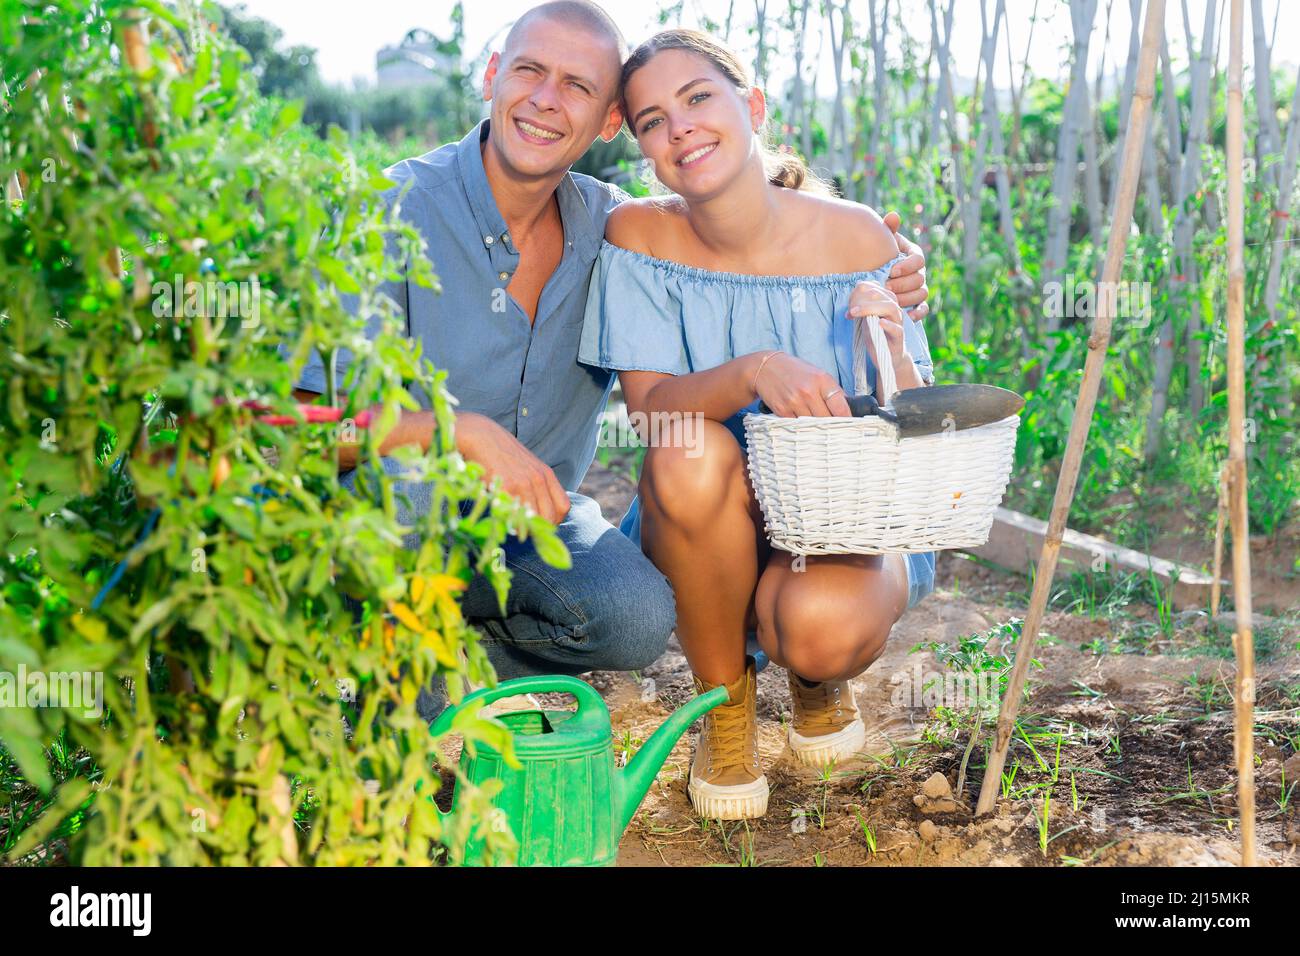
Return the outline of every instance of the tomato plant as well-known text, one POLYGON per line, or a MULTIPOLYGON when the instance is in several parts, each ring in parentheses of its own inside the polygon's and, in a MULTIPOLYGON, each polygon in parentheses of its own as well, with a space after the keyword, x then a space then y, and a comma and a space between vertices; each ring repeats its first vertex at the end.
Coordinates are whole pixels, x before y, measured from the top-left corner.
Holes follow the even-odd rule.
MULTIPOLYGON (((413 281, 436 283, 418 235, 389 212, 384 178, 359 168, 338 131, 322 148, 304 149, 292 136, 299 108, 286 105, 264 136, 245 54, 188 5, 71 0, 56 5, 10 0, 0 5, 4 108, 0 113, 0 179, 8 185, 0 223, 0 531, 6 552, 0 563, 0 672, 102 675, 102 707, 0 706, 0 741, 46 806, 10 853, 19 860, 55 832, 71 833, 69 855, 84 864, 418 863, 455 857, 475 827, 506 849, 514 838, 484 827, 487 793, 465 787, 457 816, 444 820, 432 804, 442 752, 415 710, 416 692, 441 671, 457 701, 466 678, 492 683, 491 669, 455 599, 474 572, 486 574, 503 598, 509 577, 492 560, 506 534, 536 535, 563 552, 551 528, 493 490, 454 452, 452 406, 439 374, 405 335, 392 303, 373 290, 409 262, 413 281), (428 453, 405 452, 408 474, 431 482, 434 502, 415 551, 403 548, 392 479, 378 465, 378 444, 416 394, 426 395, 440 425, 428 453), (331 360, 344 347, 354 356, 345 387, 329 397, 343 421, 311 422, 297 410, 290 389, 312 349, 331 360), (336 444, 350 427, 364 448, 358 494, 339 484, 336 444), (95 772, 49 773, 47 749, 57 738, 85 751, 95 772)), ((504 745, 500 724, 469 717, 456 732, 504 745)))

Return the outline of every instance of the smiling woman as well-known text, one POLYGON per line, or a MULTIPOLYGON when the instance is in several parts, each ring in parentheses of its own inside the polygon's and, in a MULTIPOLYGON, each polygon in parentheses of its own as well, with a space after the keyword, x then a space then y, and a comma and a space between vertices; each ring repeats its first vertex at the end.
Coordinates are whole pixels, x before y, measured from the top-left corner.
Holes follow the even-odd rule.
POLYGON ((678 433, 647 447, 636 500, 623 524, 674 586, 678 636, 700 692, 726 685, 729 701, 708 714, 691 763, 688 792, 699 815, 742 820, 765 815, 770 791, 758 756, 755 661, 746 655, 746 632, 753 631, 770 661, 787 669, 795 714, 789 729, 790 750, 801 763, 820 767, 860 751, 868 733, 848 683, 881 655, 894 621, 933 587, 934 554, 819 555, 811 560, 770 545, 749 473, 744 417, 763 403, 781 417, 848 417, 850 390, 865 391, 856 372, 851 318, 875 316, 886 340, 866 349, 878 401, 886 402, 894 387, 922 388, 930 362, 923 332, 882 284, 901 257, 890 231, 872 209, 831 197, 797 157, 775 153, 767 140, 765 94, 750 82, 736 54, 702 32, 678 29, 659 33, 637 49, 622 71, 624 113, 645 158, 674 197, 625 202, 611 213, 590 290, 579 360, 617 371, 630 414, 699 422, 698 451, 688 452, 678 433))
POLYGON ((662 156, 662 144, 675 142, 679 131, 666 125, 674 103, 682 108, 671 113, 674 122, 696 123, 722 120, 749 124, 758 137, 742 142, 746 148, 759 147, 768 179, 774 185, 825 195, 832 193, 829 185, 812 174, 800 156, 771 149, 763 129, 766 115, 766 100, 762 90, 751 86, 745 68, 734 52, 695 30, 663 31, 639 46, 625 61, 621 72, 622 110, 630 129, 661 182, 675 193, 673 168, 691 172, 720 145, 716 141, 696 146, 686 155, 679 150, 662 156), (654 76, 643 75, 660 56, 659 70, 665 75, 694 76, 676 90, 670 100, 645 94, 664 89, 654 76), (742 96, 716 98, 715 93, 730 86, 742 96), (660 172, 663 165, 669 165, 667 180, 660 172), (641 73, 640 82, 633 81, 641 73))

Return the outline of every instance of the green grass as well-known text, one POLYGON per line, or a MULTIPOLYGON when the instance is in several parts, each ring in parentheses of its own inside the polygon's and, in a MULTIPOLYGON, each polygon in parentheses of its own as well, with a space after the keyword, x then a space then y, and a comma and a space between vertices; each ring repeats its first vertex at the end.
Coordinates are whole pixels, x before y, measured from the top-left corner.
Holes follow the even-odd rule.
MULTIPOLYGON (((4 748, 0 745, 0 861, 4 861, 20 843, 25 833, 40 821, 45 811, 57 799, 59 786, 74 777, 84 777, 93 783, 102 779, 102 771, 95 767, 89 755, 71 745, 62 730, 46 750, 47 764, 54 782, 54 788, 48 796, 26 782, 20 773, 16 763, 4 748)), ((63 840, 77 832, 83 825, 93 806, 93 794, 74 812, 53 826, 43 838, 21 858, 10 862, 34 865, 62 862, 63 840)))

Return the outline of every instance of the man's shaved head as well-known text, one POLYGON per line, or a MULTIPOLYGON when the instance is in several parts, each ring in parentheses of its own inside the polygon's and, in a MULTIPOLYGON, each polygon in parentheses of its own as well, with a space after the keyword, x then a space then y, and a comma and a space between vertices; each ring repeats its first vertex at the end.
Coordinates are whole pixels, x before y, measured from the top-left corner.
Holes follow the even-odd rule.
POLYGON ((619 104, 619 78, 626 45, 617 26, 605 11, 589 0, 555 0, 529 9, 512 27, 501 50, 490 56, 483 77, 483 100, 491 102, 490 150, 485 150, 485 166, 520 180, 559 181, 598 137, 609 143, 617 134, 623 120, 619 104))
POLYGON ((618 26, 605 10, 589 0, 554 0, 534 7, 523 14, 515 23, 507 35, 502 49, 504 54, 512 50, 512 44, 522 32, 524 27, 538 19, 544 19, 585 30, 593 34, 607 38, 616 51, 620 65, 628 53, 626 42, 618 26))

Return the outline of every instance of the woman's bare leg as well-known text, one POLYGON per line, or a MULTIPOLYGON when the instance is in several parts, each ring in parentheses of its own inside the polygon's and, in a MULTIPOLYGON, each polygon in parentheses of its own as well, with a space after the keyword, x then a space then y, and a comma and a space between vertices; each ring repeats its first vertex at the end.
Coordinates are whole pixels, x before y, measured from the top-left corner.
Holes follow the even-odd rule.
POLYGON ((760 556, 768 550, 762 531, 761 514, 750 490, 743 453, 733 434, 719 423, 705 419, 699 441, 688 446, 675 431, 671 441, 647 448, 639 489, 644 550, 673 586, 677 607, 677 634, 693 672, 709 684, 731 684, 745 672, 745 622, 757 584, 760 556))
POLYGON ((773 550, 759 583, 755 600, 760 644, 771 660, 809 682, 848 680, 866 670, 882 653, 891 628, 907 608, 908 582, 904 556, 897 554, 868 556, 852 555, 809 556, 799 565, 789 553, 773 550))

